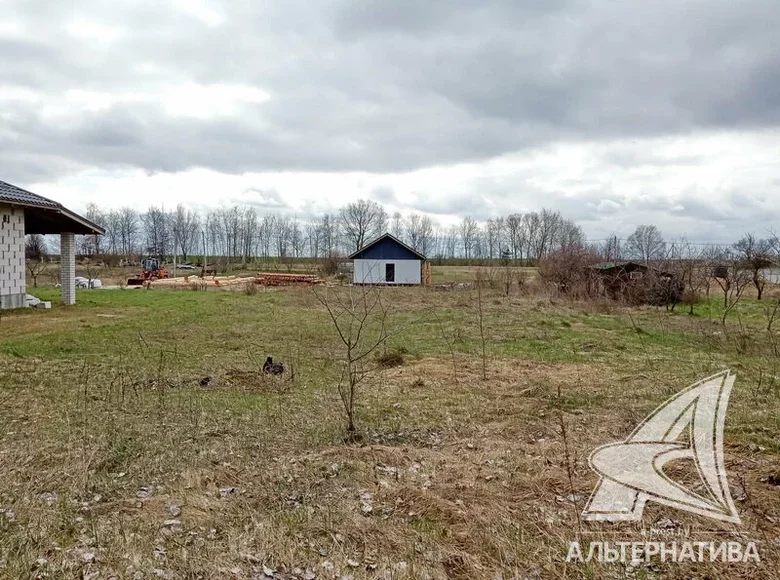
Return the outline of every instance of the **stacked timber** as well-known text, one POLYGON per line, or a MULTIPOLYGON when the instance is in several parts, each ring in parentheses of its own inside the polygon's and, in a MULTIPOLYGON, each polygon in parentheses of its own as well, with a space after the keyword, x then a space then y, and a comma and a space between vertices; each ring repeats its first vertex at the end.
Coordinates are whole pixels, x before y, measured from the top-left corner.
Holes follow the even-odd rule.
POLYGON ((201 287, 223 287, 245 285, 254 281, 253 277, 221 276, 210 276, 202 278, 197 276, 182 276, 184 277, 157 279, 149 284, 154 287, 179 288, 191 289, 196 286, 201 287))
POLYGON ((254 280, 256 284, 267 286, 275 286, 318 285, 325 284, 324 280, 316 276, 307 274, 275 273, 269 273, 261 273, 254 280))
POLYGON ((222 276, 209 276, 204 278, 193 276, 160 279, 147 283, 151 286, 180 289, 186 289, 216 287, 223 288, 227 287, 244 286, 248 284, 253 284, 265 286, 307 286, 325 284, 324 280, 313 275, 303 274, 275 273, 260 273, 254 277, 222 276))

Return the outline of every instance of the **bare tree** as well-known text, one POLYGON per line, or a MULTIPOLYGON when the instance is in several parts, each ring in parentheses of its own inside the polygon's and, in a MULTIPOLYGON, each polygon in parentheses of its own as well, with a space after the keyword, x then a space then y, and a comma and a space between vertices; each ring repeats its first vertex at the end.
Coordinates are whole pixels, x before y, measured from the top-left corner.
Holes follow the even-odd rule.
POLYGON ((404 233, 404 226, 403 217, 400 212, 396 211, 392 216, 391 225, 391 234, 399 239, 403 239, 404 233))
POLYGON ((565 221, 559 212, 548 209, 542 209, 541 212, 531 212, 523 216, 523 229, 528 246, 529 255, 537 262, 551 252, 576 242, 584 241, 584 236, 579 228, 571 222, 565 221))
POLYGON ((343 231, 352 251, 356 251, 365 245, 367 241, 384 233, 387 222, 387 215, 381 205, 373 201, 359 200, 342 208, 340 212, 340 220, 343 231))
POLYGON ((241 217, 241 237, 240 248, 242 260, 244 264, 251 259, 255 257, 255 241, 258 235, 259 224, 256 210, 252 207, 244 208, 241 217))
POLYGON ((47 246, 43 235, 39 234, 31 234, 26 237, 25 244, 25 251, 26 267, 32 279, 34 288, 37 288, 38 279, 40 275, 45 269, 45 265, 44 260, 47 255, 47 246))
POLYGON ((488 256, 487 247, 487 238, 485 230, 478 222, 476 225, 473 248, 471 257, 480 260, 484 260, 488 256))
POLYGON ((302 233, 299 220, 293 216, 290 221, 290 245, 295 258, 299 258, 303 253, 305 242, 305 238, 302 233))
POLYGON ((636 229, 626 240, 626 250, 628 254, 634 258, 647 262, 654 259, 659 259, 663 257, 665 253, 665 243, 661 234, 655 225, 640 225, 636 229))
POLYGON ((136 211, 131 208, 124 207, 118 211, 119 243, 122 253, 126 256, 133 252, 136 241, 136 236, 138 232, 139 217, 136 211))
POLYGON ((486 238, 488 258, 492 260, 496 257, 500 257, 501 249, 501 239, 503 224, 503 219, 488 219, 486 226, 486 238))
POLYGON ((516 260, 523 257, 523 243, 525 238, 522 225, 522 215, 514 213, 507 217, 506 222, 506 226, 508 238, 508 243, 512 253, 512 257, 516 260))
POLYGON ((772 245, 770 241, 765 239, 758 239, 751 233, 747 233, 732 246, 746 269, 750 271, 752 282, 757 291, 757 299, 761 300, 766 281, 763 271, 772 264, 771 255, 772 245))
POLYGON ((472 257, 477 239, 479 230, 478 225, 474 219, 466 215, 461 221, 459 228, 459 233, 464 253, 464 258, 469 259, 472 257))
POLYGON ((40 259, 31 258, 26 260, 26 267, 32 279, 34 288, 38 288, 38 279, 41 273, 43 273, 45 269, 45 263, 40 259))
POLYGON ((534 256, 537 261, 556 249, 556 240, 558 239, 561 227, 562 218, 560 213, 556 211, 544 208, 537 216, 537 222, 536 237, 534 247, 534 256))
POLYGON ((267 215, 263 216, 260 228, 260 244, 262 248, 262 256, 267 259, 271 254, 271 249, 272 243, 276 229, 276 218, 272 213, 267 215))
POLYGON ((197 244, 200 227, 198 215, 194 212, 185 208, 182 204, 179 204, 176 209, 172 217, 171 223, 173 231, 173 243, 175 247, 175 251, 182 256, 182 260, 186 262, 189 255, 197 244))
POLYGON ((433 234, 433 224, 431 220, 428 216, 421 216, 418 214, 411 214, 408 218, 406 223, 407 239, 410 245, 417 251, 426 256, 430 248, 433 234))
POLYGON ((171 238, 169 228, 169 217, 162 207, 151 206, 141 218, 144 228, 146 243, 146 249, 149 254, 163 258, 168 254, 171 248, 171 238))
POLYGON ((274 224, 274 236, 276 243, 277 255, 280 259, 287 257, 290 248, 291 236, 291 221, 289 217, 283 216, 285 217, 276 217, 274 224))
POLYGON ((121 217, 119 212, 115 210, 111 210, 106 214, 103 225, 106 231, 105 235, 105 239, 107 247, 107 251, 115 255, 120 253, 121 229, 121 217))
POLYGON ((329 214, 325 214, 321 219, 319 223, 320 237, 321 235, 323 253, 326 257, 331 258, 335 256, 339 245, 337 223, 335 218, 329 214))
MULTIPOLYGON (((104 243, 104 239, 102 235, 94 234, 83 236, 81 244, 83 254, 91 256, 95 256, 100 255, 105 252, 104 243)), ((106 221, 106 216, 95 203, 88 203, 85 217, 95 224, 103 226, 106 221)))
POLYGON ((317 222, 307 222, 305 225, 305 235, 309 250, 309 256, 313 258, 315 262, 317 261, 320 256, 320 252, 322 251, 322 231, 317 222))
POLYGON ((231 259, 239 256, 240 233, 241 227, 241 212, 237 206, 233 206, 232 208, 220 210, 218 214, 220 219, 220 232, 222 240, 223 250, 223 254, 231 259))
POLYGON ((42 261, 47 255, 47 251, 46 242, 42 234, 31 234, 26 237, 25 244, 25 258, 28 260, 42 261))
POLYGON ((731 251, 726 250, 719 253, 714 262, 711 271, 713 277, 723 293, 724 299, 721 322, 725 325, 728 314, 731 312, 741 299, 747 286, 751 283, 752 277, 749 271, 745 270, 741 262, 731 251))
POLYGON ((377 369, 370 356, 386 343, 387 339, 393 334, 387 327, 387 320, 390 309, 388 304, 383 301, 381 288, 374 286, 351 286, 344 288, 326 288, 322 291, 315 290, 315 296, 327 312, 342 345, 341 368, 338 391, 345 413, 347 434, 350 440, 358 439, 356 424, 356 408, 360 385, 377 369))
POLYGON ((203 225, 204 229, 203 234, 205 239, 204 250, 205 254, 213 257, 219 254, 223 254, 223 250, 221 242, 222 238, 220 220, 216 212, 212 211, 205 214, 203 225))
POLYGON ((591 266, 598 261, 598 256, 582 245, 573 245, 549 253, 538 262, 538 271, 540 279, 553 287, 555 291, 573 298, 584 298, 590 291, 591 266))
POLYGON ((571 220, 560 218, 555 232, 554 245, 554 250, 578 246, 583 246, 585 243, 585 236, 582 228, 571 220))
POLYGON ((87 275, 88 281, 88 288, 92 288, 94 279, 95 281, 102 270, 103 263, 96 260, 88 259, 84 264, 84 268, 87 275))
POLYGON ((694 315, 694 306, 703 291, 708 289, 712 273, 712 265, 704 251, 684 238, 672 243, 667 254, 667 264, 664 268, 679 279, 683 287, 683 299, 688 301, 689 314, 694 315))
POLYGON ((527 244, 526 258, 534 258, 537 262, 544 253, 544 247, 543 242, 540 238, 539 234, 540 226, 540 218, 538 213, 531 212, 523 215, 523 226, 522 230, 527 244))
POLYGON ((600 250, 600 254, 605 261, 614 262, 622 260, 622 251, 620 239, 615 234, 611 234, 602 244, 600 250))
POLYGON ((61 283, 60 272, 60 268, 47 269, 46 274, 49 279, 50 279, 53 286, 57 286, 61 283))
POLYGON ((476 309, 477 321, 480 339, 481 349, 481 367, 482 381, 487 380, 487 344, 485 330, 483 302, 483 286, 486 280, 481 269, 477 274, 475 285, 476 287, 477 299, 475 303, 476 309))

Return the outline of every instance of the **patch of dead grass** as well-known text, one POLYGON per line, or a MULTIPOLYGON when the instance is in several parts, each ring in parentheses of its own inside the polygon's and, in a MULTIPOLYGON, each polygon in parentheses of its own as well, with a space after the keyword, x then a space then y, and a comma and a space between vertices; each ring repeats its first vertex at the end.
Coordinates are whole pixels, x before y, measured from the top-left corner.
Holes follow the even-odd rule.
MULTIPOLYGON (((578 515, 597 480, 586 460, 596 446, 624 439, 657 404, 727 358, 729 351, 717 350, 670 365, 667 353, 653 346, 610 361, 557 363, 491 355, 483 381, 480 358, 460 351, 410 356, 404 365, 381 370, 366 381, 360 402, 362 445, 342 445, 343 421, 334 390, 337 365, 329 359, 323 336, 288 328, 291 308, 310 330, 315 324, 312 295, 298 289, 264 298, 289 302, 258 303, 264 310, 251 323, 227 325, 210 318, 187 323, 187 340, 171 346, 154 333, 122 343, 122 364, 62 354, 57 357, 0 357, 4 370, 0 401, 0 509, 13 509, 14 521, 0 514, 0 577, 82 578, 96 572, 107 577, 243 578, 262 577, 264 567, 299 579, 308 568, 319 578, 572 578, 707 578, 772 577, 779 555, 773 541, 780 536, 780 502, 769 476, 777 472, 777 401, 770 391, 750 391, 749 364, 745 361, 745 389, 735 391, 727 425, 727 470, 744 524, 737 530, 715 526, 713 538, 749 538, 760 542, 763 567, 684 566, 644 567, 635 572, 609 565, 574 566, 563 563, 569 540, 644 540, 651 526, 664 518, 676 522, 675 535, 699 540, 714 529, 710 521, 649 503, 644 526, 581 524, 578 515), (295 381, 279 380, 254 370, 253 352, 272 344, 302 361, 295 381), (192 347, 200 340, 208 344, 205 363, 192 347), (214 382, 201 389, 196 380, 207 373, 214 382), (172 504, 182 509, 178 517, 170 514, 172 504), (268 327, 254 328, 268 318, 268 327)), ((485 305, 491 314, 513 319, 522 332, 544 318, 580 316, 575 307, 513 300, 485 305)), ((457 308, 463 294, 402 290, 397 294, 418 312, 440 302, 443 308, 457 308)), ((593 351, 597 355, 615 330, 582 317, 566 329, 599 332, 593 351)), ((694 321, 665 319, 665 331, 692 332, 694 321)), ((639 312, 639 322, 658 334, 655 312, 639 312)), ((6 333, 9 337, 43 330, 35 326, 6 333)), ((76 309, 61 316, 78 319, 85 313, 76 309)), ((102 322, 127 325, 133 316, 102 322)), ((466 316, 456 322, 468 333, 466 316)))

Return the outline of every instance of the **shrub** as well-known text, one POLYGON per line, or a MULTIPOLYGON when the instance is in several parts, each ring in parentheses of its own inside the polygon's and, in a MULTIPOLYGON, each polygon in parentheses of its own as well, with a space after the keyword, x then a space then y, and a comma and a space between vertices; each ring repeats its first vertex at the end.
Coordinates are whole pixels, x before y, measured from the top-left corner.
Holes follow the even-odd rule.
POLYGON ((377 355, 377 359, 379 363, 382 367, 389 368, 399 366, 401 366, 404 362, 403 354, 399 350, 395 349, 392 349, 385 352, 377 355))
POLYGON ((322 260, 319 267, 320 276, 324 278, 336 275, 338 273, 339 265, 339 260, 334 257, 327 257, 322 260))
POLYGON ((684 290, 684 285, 678 277, 671 275, 663 275, 653 272, 649 272, 644 278, 644 296, 642 297, 647 303, 658 306, 665 306, 673 308, 675 304, 679 303, 683 300, 684 290))
POLYGON ((552 286, 559 292, 577 298, 581 298, 589 295, 590 267, 599 261, 598 256, 592 251, 580 245, 571 245, 552 253, 539 261, 538 266, 539 277, 544 282, 552 286))

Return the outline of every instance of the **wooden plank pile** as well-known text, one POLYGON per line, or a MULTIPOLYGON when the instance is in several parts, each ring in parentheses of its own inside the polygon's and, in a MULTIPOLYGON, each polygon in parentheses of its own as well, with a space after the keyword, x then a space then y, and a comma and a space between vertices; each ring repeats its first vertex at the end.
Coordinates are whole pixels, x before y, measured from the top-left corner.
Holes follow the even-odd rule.
POLYGON ((253 280, 257 284, 267 286, 279 286, 318 285, 325 284, 325 280, 313 275, 305 274, 277 273, 267 273, 261 273, 253 280))
POLYGON ((160 287, 182 289, 190 289, 196 286, 204 288, 207 287, 224 287, 245 285, 254 281, 253 277, 221 276, 209 276, 202 278, 194 275, 172 278, 159 279, 149 283, 154 287, 160 287))
POLYGON ((191 289, 197 286, 201 288, 216 287, 223 288, 227 287, 244 286, 252 283, 264 286, 307 286, 325 284, 324 280, 316 276, 306 274, 272 273, 260 273, 254 277, 220 276, 210 276, 203 278, 196 276, 188 276, 173 278, 159 279, 149 283, 151 286, 180 289, 191 289))

